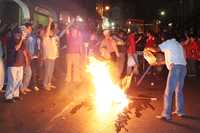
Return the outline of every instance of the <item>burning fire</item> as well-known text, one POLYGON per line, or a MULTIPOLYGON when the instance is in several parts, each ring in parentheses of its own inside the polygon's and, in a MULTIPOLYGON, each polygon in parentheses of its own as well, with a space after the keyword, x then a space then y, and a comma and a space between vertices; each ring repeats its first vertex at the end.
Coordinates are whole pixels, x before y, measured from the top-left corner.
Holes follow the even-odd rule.
POLYGON ((91 74, 93 83, 95 87, 95 97, 94 99, 97 111, 101 114, 105 114, 112 113, 112 115, 114 114, 118 114, 124 110, 128 105, 129 101, 126 94, 124 92, 119 86, 119 85, 113 83, 111 75, 109 70, 110 70, 109 62, 108 64, 107 62, 98 60, 94 57, 90 57, 89 59, 88 72, 91 74))

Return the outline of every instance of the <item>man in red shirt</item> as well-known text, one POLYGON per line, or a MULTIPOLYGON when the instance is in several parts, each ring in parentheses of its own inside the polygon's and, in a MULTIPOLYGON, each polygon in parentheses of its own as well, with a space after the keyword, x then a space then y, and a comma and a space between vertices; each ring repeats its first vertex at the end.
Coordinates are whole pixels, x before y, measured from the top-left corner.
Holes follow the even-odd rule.
POLYGON ((128 54, 127 69, 127 74, 130 74, 132 70, 132 67, 134 67, 134 72, 137 73, 138 73, 138 63, 136 51, 136 47, 135 32, 133 31, 129 34, 128 39, 128 48, 127 52, 128 54))
POLYGON ((81 33, 78 26, 72 26, 70 30, 68 30, 66 34, 67 36, 67 49, 66 53, 67 67, 67 71, 66 82, 70 82, 72 81, 78 83, 82 82, 81 81, 81 74, 80 70, 81 60, 81 48, 83 44, 82 34, 81 33), (73 80, 72 78, 73 76, 73 80))
POLYGON ((147 33, 147 38, 145 47, 155 47, 155 42, 156 44, 155 40, 155 36, 154 38, 153 32, 149 31, 147 33))

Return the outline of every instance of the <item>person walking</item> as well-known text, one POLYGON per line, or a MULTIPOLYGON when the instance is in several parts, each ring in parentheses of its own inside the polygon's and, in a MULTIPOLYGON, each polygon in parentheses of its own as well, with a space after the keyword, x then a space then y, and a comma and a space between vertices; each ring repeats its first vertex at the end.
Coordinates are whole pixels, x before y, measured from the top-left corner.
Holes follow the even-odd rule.
POLYGON ((158 48, 154 48, 150 47, 146 49, 152 52, 160 52, 160 51, 164 52, 165 58, 165 62, 169 71, 168 75, 167 82, 164 95, 164 107, 161 115, 156 116, 156 118, 161 119, 167 120, 171 120, 171 115, 174 114, 179 115, 177 116, 181 117, 185 115, 184 106, 184 97, 183 93, 184 81, 187 71, 186 66, 187 63, 186 62, 184 50, 181 44, 174 38, 173 34, 169 33, 163 36, 163 38, 166 40, 164 42, 160 44, 158 48), (175 93, 176 110, 172 114, 172 108, 173 94, 175 93))

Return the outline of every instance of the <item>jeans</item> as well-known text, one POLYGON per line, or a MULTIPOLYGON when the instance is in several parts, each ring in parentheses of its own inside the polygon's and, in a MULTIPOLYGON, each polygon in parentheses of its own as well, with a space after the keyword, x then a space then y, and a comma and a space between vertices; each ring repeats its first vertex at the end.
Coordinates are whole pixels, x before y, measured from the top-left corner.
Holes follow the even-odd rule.
POLYGON ((22 89, 28 88, 28 86, 29 86, 32 74, 31 66, 30 65, 26 65, 24 68, 24 73, 23 78, 22 89))
POLYGON ((4 79, 5 73, 3 60, 0 56, 0 92, 3 88, 4 84, 4 81, 5 77, 4 79))
POLYGON ((51 82, 53 75, 54 71, 55 61, 54 59, 45 59, 44 62, 44 72, 43 87, 45 88, 49 88, 51 84, 51 82))
POLYGON ((168 74, 167 83, 164 96, 164 109, 162 115, 166 117, 170 117, 172 112, 172 107, 173 95, 175 91, 175 96, 176 108, 175 112, 178 114, 184 114, 184 99, 183 90, 184 82, 187 71, 186 66, 182 65, 173 65, 171 69, 170 69, 168 74))
POLYGON ((7 72, 7 74, 8 78, 6 91, 5 96, 6 99, 11 99, 15 97, 19 97, 19 89, 22 84, 23 76, 23 68, 22 66, 20 67, 8 67, 7 72))
POLYGON ((32 73, 31 86, 32 88, 37 87, 39 86, 39 82, 40 76, 39 77, 40 69, 39 59, 37 58, 33 59, 32 58, 31 65, 32 73))

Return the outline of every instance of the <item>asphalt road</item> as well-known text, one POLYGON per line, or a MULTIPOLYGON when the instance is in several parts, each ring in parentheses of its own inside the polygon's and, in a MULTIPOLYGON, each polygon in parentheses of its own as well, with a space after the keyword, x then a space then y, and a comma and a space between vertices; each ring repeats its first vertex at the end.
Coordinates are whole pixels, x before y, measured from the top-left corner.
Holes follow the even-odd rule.
MULTIPOLYGON (((3 94, 0 94, 1 101, 0 102, 0 133, 115 133, 114 121, 108 117, 104 118, 99 118, 96 113, 95 109, 85 106, 78 108, 76 113, 72 113, 72 109, 77 105, 83 101, 89 99, 92 94, 92 86, 89 82, 85 82, 79 85, 73 84, 65 84, 61 82, 58 82, 58 88, 49 92, 41 90, 40 92, 33 92, 29 94, 23 96, 23 100, 15 103, 9 104, 3 102, 3 94)), ((184 118, 173 117, 172 121, 167 122, 156 119, 155 116, 161 112, 163 104, 162 96, 164 91, 164 86, 165 82, 161 81, 155 82, 155 85, 150 87, 148 83, 144 82, 145 86, 138 88, 132 87, 128 94, 134 96, 143 95, 151 97, 157 97, 159 101, 155 101, 151 103, 155 108, 155 111, 149 108, 145 108, 141 113, 141 117, 136 117, 134 113, 131 116, 131 120, 128 121, 127 129, 129 133, 200 133, 200 100, 199 96, 200 92, 199 79, 194 78, 192 79, 187 79, 184 90, 185 98, 185 106, 188 117, 184 118)), ((123 130, 119 133, 124 133, 127 131, 123 130)))

